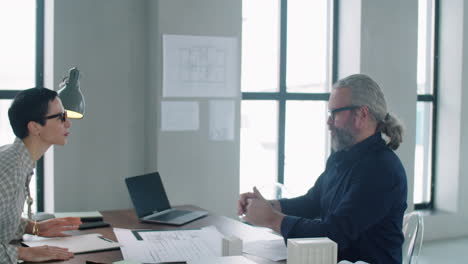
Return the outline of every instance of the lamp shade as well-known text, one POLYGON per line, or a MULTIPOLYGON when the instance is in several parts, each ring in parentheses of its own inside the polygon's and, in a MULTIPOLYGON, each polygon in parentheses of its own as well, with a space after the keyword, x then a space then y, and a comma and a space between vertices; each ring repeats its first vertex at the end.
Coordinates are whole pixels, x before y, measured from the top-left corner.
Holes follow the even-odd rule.
POLYGON ((85 103, 83 95, 80 89, 80 85, 79 81, 80 73, 78 69, 76 67, 69 69, 69 75, 65 77, 61 85, 62 88, 58 91, 58 95, 61 100, 64 107, 67 112, 68 118, 75 119, 79 119, 83 118, 85 110, 85 103))

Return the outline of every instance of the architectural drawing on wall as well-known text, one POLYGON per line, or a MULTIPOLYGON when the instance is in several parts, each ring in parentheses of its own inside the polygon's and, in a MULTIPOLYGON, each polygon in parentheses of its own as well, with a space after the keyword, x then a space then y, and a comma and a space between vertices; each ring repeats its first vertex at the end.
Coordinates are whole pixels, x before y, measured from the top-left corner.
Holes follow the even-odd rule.
POLYGON ((200 46, 198 47, 182 48, 178 50, 179 56, 179 61, 181 68, 179 72, 181 81, 188 84, 194 82, 210 84, 216 84, 222 85, 225 83, 226 67, 225 63, 226 61, 226 54, 224 50, 214 47, 200 46))
POLYGON ((221 37, 189 36, 173 35, 163 35, 163 97, 237 97, 239 93, 238 55, 237 46, 237 41, 235 38, 221 37))

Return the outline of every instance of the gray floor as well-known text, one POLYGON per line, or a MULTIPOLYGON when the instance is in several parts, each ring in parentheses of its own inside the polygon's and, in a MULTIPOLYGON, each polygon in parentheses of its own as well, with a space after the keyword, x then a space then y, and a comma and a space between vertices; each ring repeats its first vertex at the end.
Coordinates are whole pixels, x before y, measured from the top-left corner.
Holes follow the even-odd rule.
POLYGON ((442 240, 436 241, 424 242, 422 248, 419 259, 418 260, 418 264, 433 264, 440 263, 447 264, 458 263, 456 264, 464 263, 468 263, 468 238, 457 238, 459 239, 442 240))

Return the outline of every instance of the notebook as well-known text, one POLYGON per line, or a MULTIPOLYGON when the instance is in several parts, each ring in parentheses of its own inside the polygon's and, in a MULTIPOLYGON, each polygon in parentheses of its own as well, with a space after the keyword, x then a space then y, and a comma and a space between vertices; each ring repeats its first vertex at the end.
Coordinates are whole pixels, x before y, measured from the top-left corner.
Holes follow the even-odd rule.
POLYGON ((66 248, 71 252, 76 254, 81 253, 93 252, 107 250, 116 249, 120 247, 120 244, 104 237, 101 234, 94 233, 88 234, 66 237, 54 238, 43 238, 30 241, 24 241, 21 243, 30 247, 44 246, 45 245, 66 248))
POLYGON ((101 221, 103 220, 103 217, 101 213, 97 211, 84 211, 80 212, 54 212, 55 218, 70 217, 80 217, 82 222, 86 222, 101 221))
POLYGON ((158 172, 131 177, 125 179, 128 190, 137 215, 140 220, 144 222, 157 223, 173 225, 182 225, 207 215, 208 213, 204 211, 198 211, 180 210, 172 208, 171 207, 167 196, 160 176, 158 172))

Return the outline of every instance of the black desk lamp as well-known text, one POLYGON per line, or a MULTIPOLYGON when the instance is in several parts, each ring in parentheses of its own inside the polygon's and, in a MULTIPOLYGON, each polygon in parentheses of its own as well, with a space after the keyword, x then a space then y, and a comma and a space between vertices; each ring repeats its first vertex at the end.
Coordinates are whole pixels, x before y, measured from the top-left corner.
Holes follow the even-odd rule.
POLYGON ((80 89, 80 85, 79 80, 80 74, 79 70, 75 67, 74 67, 69 70, 69 75, 65 77, 63 81, 60 85, 62 88, 58 91, 58 95, 61 100, 64 107, 67 112, 68 118, 75 119, 79 119, 83 118, 85 110, 85 103, 83 95, 80 89))

